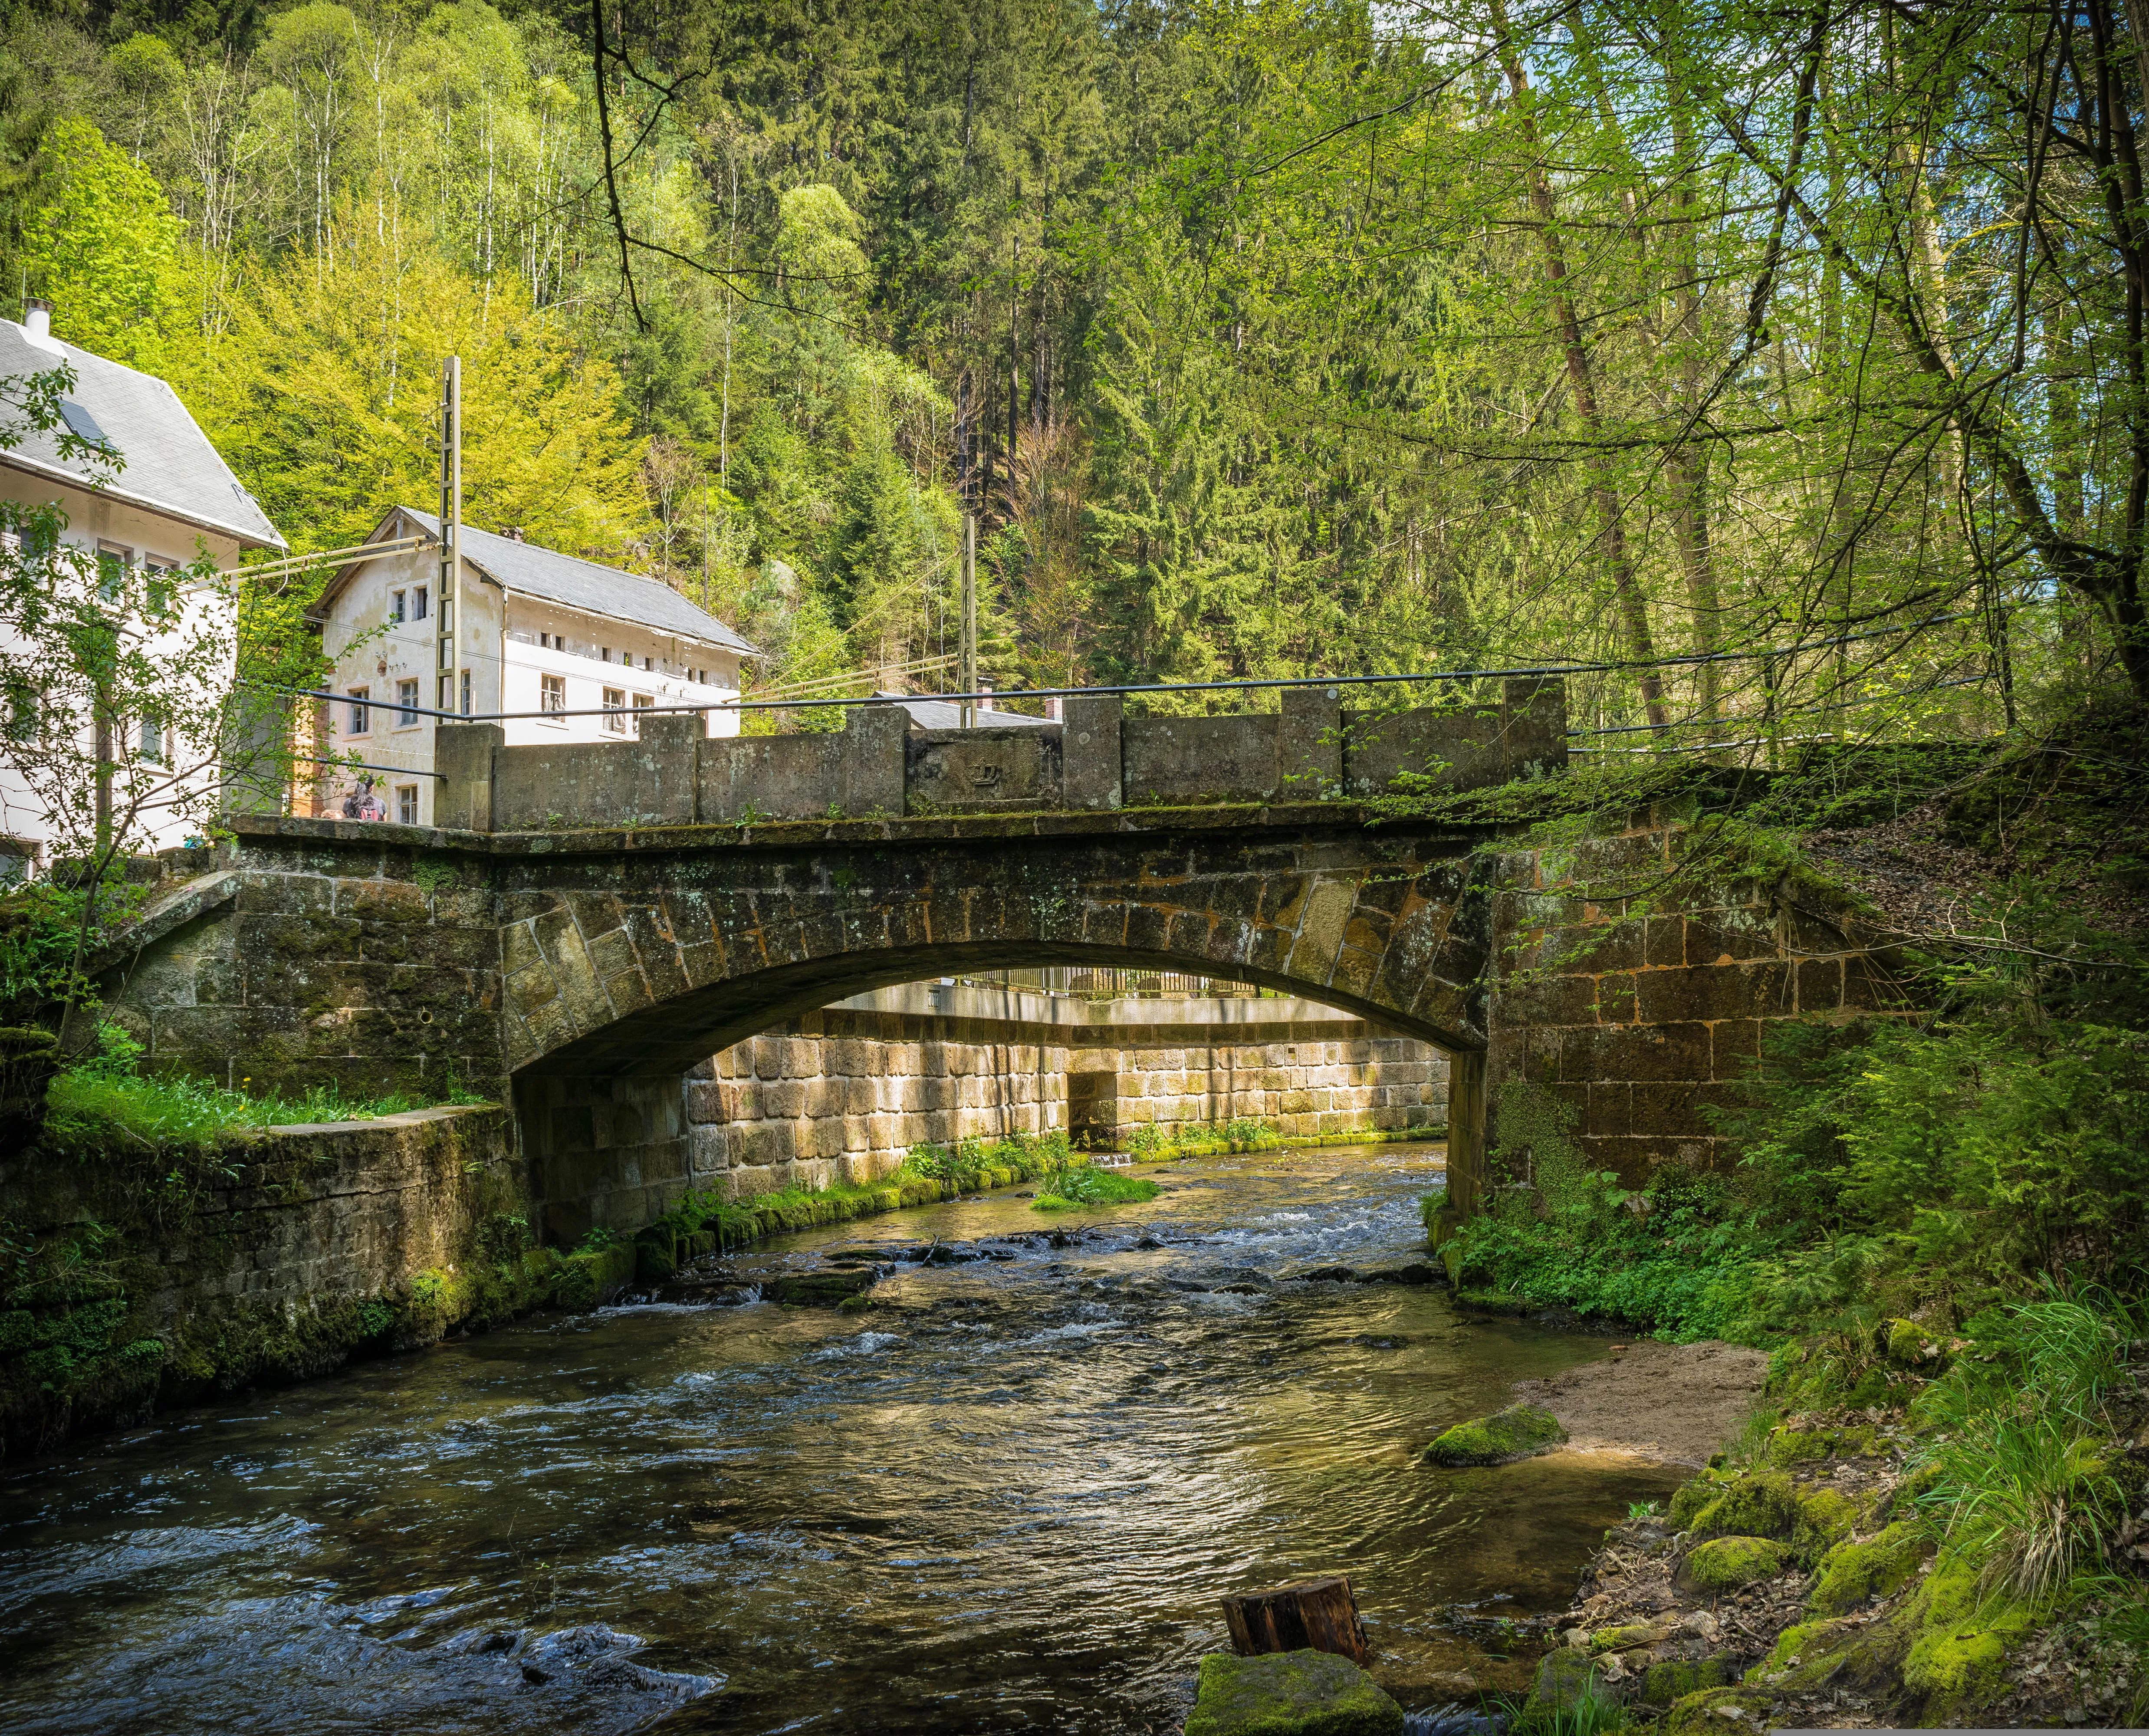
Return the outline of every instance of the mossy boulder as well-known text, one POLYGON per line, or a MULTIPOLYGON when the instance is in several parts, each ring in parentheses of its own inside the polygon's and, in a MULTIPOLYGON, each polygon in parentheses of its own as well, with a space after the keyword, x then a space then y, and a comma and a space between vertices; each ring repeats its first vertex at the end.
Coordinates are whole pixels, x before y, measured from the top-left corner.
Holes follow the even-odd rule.
POLYGON ((1527 1404, 1516 1404, 1491 1416, 1455 1425, 1441 1433, 1426 1450, 1425 1457, 1433 1463, 1449 1467, 1495 1466, 1527 1458, 1549 1451, 1568 1441, 1569 1435, 1549 1411, 1527 1404))
POLYGON ((1788 1477, 1779 1472, 1749 1472, 1724 1484, 1717 1497, 1695 1514, 1690 1529, 1701 1537, 1732 1536, 1789 1541, 1797 1531, 1801 1517, 1799 1497, 1788 1477))
POLYGON ((1704 1690, 1729 1685, 1733 1673, 1722 1659, 1709 1658, 1698 1660, 1665 1660, 1651 1665, 1643 1676, 1639 1698, 1647 1704, 1667 1708, 1680 1698, 1704 1690))
POLYGON ((1541 1660, 1523 1712, 1523 1723, 1553 1723, 1559 1713, 1573 1714, 1588 1701, 1608 1708, 1618 1698, 1604 1675, 1603 1663, 1579 1647, 1565 1647, 1549 1653, 1541 1660))
POLYGON ((1847 1539, 1836 1544, 1821 1560, 1807 1608, 1814 1615, 1824 1618, 1843 1615, 1872 1596, 1891 1594, 1909 1583, 1933 1548, 1922 1527, 1910 1521, 1898 1521, 1865 1542, 1847 1539))
POLYGON ((591 1311, 613 1297, 633 1281, 636 1267, 636 1250, 632 1244, 618 1240, 595 1249, 583 1250, 562 1260, 551 1295, 555 1306, 571 1311, 591 1311))
POLYGON ((1876 1451, 1875 1432, 1869 1427, 1801 1430, 1782 1427, 1772 1432, 1762 1453, 1762 1462, 1770 1468, 1788 1469, 1800 1463, 1818 1463, 1831 1458, 1872 1456, 1876 1451))
POLYGON ((1698 1516, 1722 1494, 1724 1480, 1706 1471, 1674 1491, 1668 1507, 1668 1517, 1674 1530, 1683 1531, 1690 1527, 1698 1516))
POLYGON ((1655 1644, 1670 1638, 1673 1630, 1662 1624, 1630 1624, 1598 1630, 1589 1637, 1588 1650, 1594 1654, 1627 1650, 1640 1646, 1655 1644))
POLYGON ((1902 1665, 1903 1684, 1923 1701, 1921 1723, 1951 1723, 1991 1701, 2001 1688, 2001 1673, 2010 1650, 2033 1625, 2030 1610, 1999 1595, 1981 1590, 1976 1569, 1959 1557, 1944 1555, 1938 1560, 1905 1612, 1912 1638, 1902 1665))
POLYGON ((1886 1322, 1881 1330, 1880 1346, 1889 1365, 1898 1369, 1935 1371, 1944 1366, 1946 1361, 1942 1336, 1910 1320, 1899 1318, 1886 1322))
POLYGON ((1741 1687, 1706 1688, 1675 1700, 1658 1727, 1658 1736, 1725 1736, 1742 1729, 1757 1733, 1767 1728, 1771 1701, 1765 1693, 1741 1687))
POLYGON ((1306 1649, 1249 1658, 1211 1653, 1200 1660, 1197 1702, 1185 1726, 1185 1736, 1400 1736, 1405 1727, 1403 1709, 1362 1669, 1345 1657, 1306 1649))
POLYGON ((1779 1574, 1785 1565, 1785 1553, 1779 1543, 1762 1537, 1727 1536, 1699 1543, 1686 1555, 1674 1574, 1674 1586, 1680 1591, 1703 1596, 1719 1596, 1779 1574))
POLYGON ((1840 1491, 1827 1487, 1803 1491, 1797 1497, 1798 1518, 1794 1532, 1794 1540, 1809 1561, 1852 1533, 1861 1515, 1858 1503, 1840 1491))

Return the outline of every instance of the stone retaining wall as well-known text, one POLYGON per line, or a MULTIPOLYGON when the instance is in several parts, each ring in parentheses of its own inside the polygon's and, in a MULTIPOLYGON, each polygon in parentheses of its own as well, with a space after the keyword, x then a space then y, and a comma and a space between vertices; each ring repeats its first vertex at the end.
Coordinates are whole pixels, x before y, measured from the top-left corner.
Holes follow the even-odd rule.
POLYGON ((219 1391, 311 1377, 365 1351, 422 1345, 457 1326, 503 1319, 543 1301, 590 1305, 632 1276, 632 1258, 561 1255, 531 1246, 526 1221, 529 1195, 508 1112, 491 1106, 422 1110, 361 1123, 283 1128, 229 1136, 212 1155, 158 1160, 31 1148, 0 1155, 0 1213, 9 1243, 8 1299, 0 1313, 0 1457, 51 1445, 65 1437, 219 1391))
POLYGON ((1074 1080, 1077 1125, 1095 1129, 1098 1144, 1121 1143, 1138 1126, 1266 1118, 1288 1137, 1445 1124, 1447 1059, 1427 1043, 1380 1033, 1361 1021, 1332 1019, 1218 1032, 1195 1027, 1154 1026, 1132 1043, 1124 1032, 831 1008, 799 1018, 727 1049, 688 1074, 684 1120, 694 1185, 748 1195, 788 1185, 875 1180, 892 1170, 912 1145, 1068 1129, 1074 1080))

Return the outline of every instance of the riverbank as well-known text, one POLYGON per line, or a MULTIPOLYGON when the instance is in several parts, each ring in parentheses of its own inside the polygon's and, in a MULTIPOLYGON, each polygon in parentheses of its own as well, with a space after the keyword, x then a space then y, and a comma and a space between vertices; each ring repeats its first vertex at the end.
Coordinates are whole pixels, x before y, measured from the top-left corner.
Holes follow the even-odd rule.
POLYGON ((1517 1401, 1549 1410, 1568 1433, 1568 1451, 1618 1452, 1698 1469, 1747 1426, 1766 1384, 1769 1358, 1759 1350, 1714 1341, 1676 1345, 1638 1337, 1613 1344, 1604 1361, 1581 1365, 1546 1379, 1519 1382, 1513 1390, 1517 1401))
MULTIPOLYGON (((2001 1407, 1970 1344, 1895 1322, 1878 1336, 1875 1366, 1885 1375, 1854 1403, 1822 1401, 1839 1380, 1809 1347, 1780 1356, 1759 1411, 1671 1500, 1616 1526, 1583 1571, 1577 1598, 1557 1622, 1563 1643, 1541 1662, 1523 1722, 1546 1724, 1590 1701, 1594 1727, 1656 1723, 1665 1736, 1719 1736, 1725 1729, 1964 1724, 2006 1728, 2139 1726, 2149 1702, 2149 1343, 2111 1337, 2090 1311, 2056 1301, 2017 1311, 2017 1338, 2039 1346, 2040 1362, 2007 1371, 2022 1382, 2001 1407)), ((1587 1427, 1594 1396, 1633 1383, 1625 1367, 1591 1378, 1599 1365, 1527 1386, 1587 1427)), ((1682 1361, 1699 1370, 1720 1346, 1664 1346, 1667 1404, 1682 1361)))

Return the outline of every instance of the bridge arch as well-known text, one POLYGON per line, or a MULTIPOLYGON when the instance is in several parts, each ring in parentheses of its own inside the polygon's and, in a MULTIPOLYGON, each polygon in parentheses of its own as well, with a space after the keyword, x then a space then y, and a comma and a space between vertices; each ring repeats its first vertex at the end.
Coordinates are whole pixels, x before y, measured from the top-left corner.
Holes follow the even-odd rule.
POLYGON ((680 1101, 684 1074, 716 1053, 786 1019, 873 989, 958 972, 1054 964, 1158 969, 1231 978, 1333 1006, 1439 1047, 1451 1056, 1451 1128, 1458 1159, 1481 1150, 1487 904, 1465 837, 1376 835, 1360 824, 1262 823, 1242 813, 1228 838, 1119 814, 1025 837, 989 822, 993 840, 827 835, 803 848, 786 839, 757 849, 652 838, 646 848, 586 855, 550 851, 502 865, 502 1044, 527 1142, 560 1233, 581 1221, 571 1200, 618 1221, 652 1214, 694 1173, 680 1101))

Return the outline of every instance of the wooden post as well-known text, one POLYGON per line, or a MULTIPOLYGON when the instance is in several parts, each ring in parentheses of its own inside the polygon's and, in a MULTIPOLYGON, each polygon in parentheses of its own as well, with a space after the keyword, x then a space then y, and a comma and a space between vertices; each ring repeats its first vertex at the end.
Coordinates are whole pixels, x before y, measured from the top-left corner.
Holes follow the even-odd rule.
MULTIPOLYGON (((964 519, 960 596, 961 617, 959 665, 959 692, 967 696, 979 691, 977 601, 975 570, 975 519, 967 515, 964 519)), ((975 726, 975 701, 966 697, 959 702, 959 727, 968 729, 975 726)))
POLYGON ((1347 1576, 1334 1576, 1221 1599, 1233 1648, 1241 1657, 1311 1648, 1344 1656, 1363 1666, 1370 1663, 1370 1654, 1347 1576))

